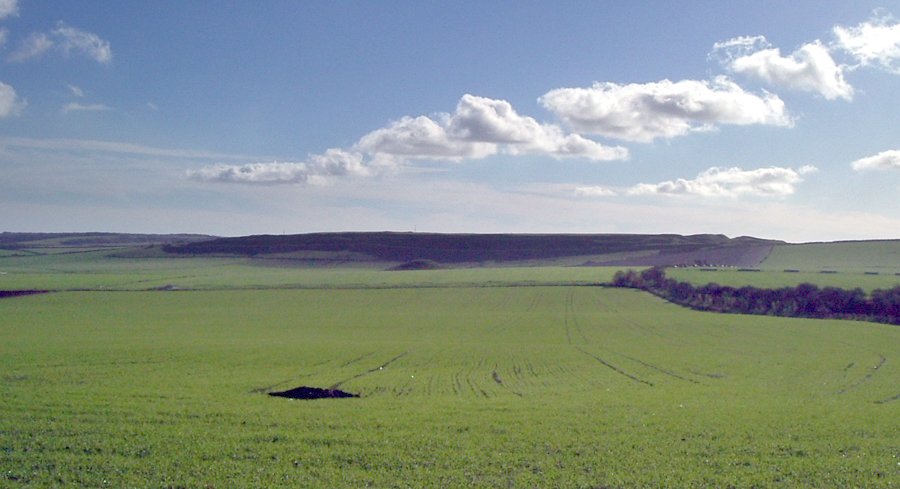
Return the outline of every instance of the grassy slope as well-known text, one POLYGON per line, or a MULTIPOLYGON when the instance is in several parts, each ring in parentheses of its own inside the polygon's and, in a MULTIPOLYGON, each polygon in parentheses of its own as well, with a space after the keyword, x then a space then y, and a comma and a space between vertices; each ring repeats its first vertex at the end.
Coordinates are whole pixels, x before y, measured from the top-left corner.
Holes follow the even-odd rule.
POLYGON ((766 260, 761 263, 760 268, 771 270, 796 269, 807 271, 831 270, 853 272, 867 271, 891 274, 900 272, 900 240, 887 241, 818 243, 794 245, 777 245, 766 260))
POLYGON ((816 284, 821 287, 837 287, 846 289, 861 288, 867 292, 877 289, 886 289, 900 284, 900 240, 883 241, 819 243, 792 245, 776 245, 770 254, 759 266, 759 272, 752 272, 723 268, 713 271, 695 268, 668 269, 667 275, 672 278, 697 284, 714 282, 723 285, 738 287, 749 285, 764 288, 792 287, 804 282, 816 284))
POLYGON ((496 288, 65 293, 0 301, 0 396, 0 467, 9 485, 117 487, 310 485, 324 487, 395 486, 494 486, 645 487, 650 486, 883 487, 900 476, 896 453, 898 402, 875 404, 900 393, 900 328, 860 323, 714 315, 683 310, 636 291, 587 287, 496 288), (335 384, 364 395, 363 399, 306 402, 269 398, 256 389, 335 384))

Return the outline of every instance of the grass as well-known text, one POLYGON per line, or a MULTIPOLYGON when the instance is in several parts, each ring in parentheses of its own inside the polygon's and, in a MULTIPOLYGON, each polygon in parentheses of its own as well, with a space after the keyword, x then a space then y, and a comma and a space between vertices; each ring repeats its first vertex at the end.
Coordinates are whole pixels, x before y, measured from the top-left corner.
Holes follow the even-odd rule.
MULTIPOLYGON (((897 413, 900 378, 900 328, 874 324, 706 314, 685 310, 638 291, 587 287, 491 287, 457 286, 395 289, 223 290, 164 292, 69 292, 0 300, 0 475, 10 487, 246 487, 250 486, 385 487, 432 486, 455 487, 889 487, 900 478, 897 413), (362 399, 294 401, 265 396, 264 391, 303 385, 335 386, 363 395, 362 399)), ((220 282, 248 270, 224 267, 220 282)), ((432 271, 418 277, 435 281, 432 271)))

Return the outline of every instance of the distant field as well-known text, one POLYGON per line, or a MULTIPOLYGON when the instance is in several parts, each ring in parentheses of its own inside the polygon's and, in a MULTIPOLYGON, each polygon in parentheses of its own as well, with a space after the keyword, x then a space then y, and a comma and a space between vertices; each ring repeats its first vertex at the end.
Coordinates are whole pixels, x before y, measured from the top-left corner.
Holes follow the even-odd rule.
POLYGON ((73 292, 0 300, 0 447, 0 466, 7 485, 109 487, 304 486, 331 487, 391 486, 634 487, 887 487, 900 476, 897 455, 900 366, 900 329, 884 325, 706 314, 684 310, 637 291, 588 287, 494 287, 468 288, 158 292, 73 292), (360 399, 297 401, 268 397, 265 392, 304 385, 333 386, 363 395, 360 399))
POLYGON ((862 272, 867 271, 891 274, 900 272, 900 239, 891 241, 842 242, 789 245, 777 245, 759 267, 768 270, 797 269, 807 271, 815 271, 828 270, 862 272))
POLYGON ((594 284, 609 281, 617 268, 593 267, 532 267, 470 268, 395 272, 377 268, 302 267, 292 262, 276 264, 271 260, 243 258, 203 257, 123 258, 109 257, 123 255, 121 251, 100 250, 86 253, 4 257, 0 254, 0 290, 44 289, 57 290, 145 290, 164 287, 186 289, 295 288, 332 288, 365 287, 492 285, 569 285, 594 284))
POLYGON ((835 273, 825 273, 804 271, 794 272, 786 272, 782 270, 741 271, 730 269, 705 270, 697 268, 685 268, 675 269, 666 269, 666 275, 670 278, 691 283, 697 285, 701 285, 714 282, 721 285, 734 287, 751 286, 762 288, 770 288, 793 287, 802 283, 811 283, 821 287, 836 287, 846 289, 860 288, 867 292, 877 289, 888 289, 900 284, 900 276, 882 273, 877 275, 870 275, 857 271, 843 271, 835 273))

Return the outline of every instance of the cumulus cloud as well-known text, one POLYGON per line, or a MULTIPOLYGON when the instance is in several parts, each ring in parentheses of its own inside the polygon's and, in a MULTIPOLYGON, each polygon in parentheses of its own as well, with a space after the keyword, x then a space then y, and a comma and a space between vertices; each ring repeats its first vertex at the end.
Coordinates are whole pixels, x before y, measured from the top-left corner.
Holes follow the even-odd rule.
POLYGON ((18 115, 27 103, 19 97, 13 87, 2 82, 0 82, 0 118, 16 115, 18 115))
POLYGON ((311 156, 305 162, 286 162, 254 163, 242 165, 231 165, 219 164, 207 166, 195 171, 189 172, 189 177, 200 181, 252 184, 269 184, 302 183, 321 185, 328 183, 332 177, 353 176, 365 176, 371 173, 372 169, 364 164, 362 154, 338 149, 329 149, 325 153, 311 156))
POLYGON ((4 19, 4 18, 18 15, 18 9, 17 0, 0 0, 0 19, 4 19))
POLYGON ((454 114, 441 114, 434 119, 425 116, 405 117, 385 127, 371 132, 360 139, 356 146, 359 151, 397 159, 479 159, 502 152, 513 154, 529 153, 546 155, 557 158, 574 157, 596 160, 625 159, 628 154, 626 148, 605 146, 576 134, 566 134, 558 126, 540 123, 532 118, 518 114, 507 101, 487 98, 466 94, 460 99, 454 114))
POLYGON ((405 117, 386 126, 364 135, 355 147, 363 152, 382 154, 400 158, 427 159, 445 159, 482 158, 497 153, 497 144, 468 141, 452 137, 447 131, 446 126, 425 116, 405 117))
POLYGON ((797 90, 817 93, 830 100, 838 98, 850 100, 854 93, 853 88, 844 78, 844 67, 837 64, 826 47, 819 40, 805 44, 788 56, 783 56, 778 48, 773 48, 763 36, 741 37, 714 44, 712 56, 718 58, 726 68, 735 73, 751 76, 773 85, 797 90))
POLYGON ((511 154, 532 153, 543 154, 558 158, 569 157, 577 157, 595 160, 612 160, 628 158, 627 149, 620 147, 607 147, 576 134, 565 134, 560 127, 550 124, 543 124, 530 117, 519 115, 507 101, 474 96, 466 94, 461 99, 455 112, 448 122, 448 133, 461 140, 506 145, 504 150, 511 154))
POLYGON ((714 167, 702 172, 694 179, 680 179, 653 184, 642 183, 628 189, 628 195, 651 195, 717 197, 764 196, 786 196, 794 193, 796 184, 803 181, 802 175, 818 171, 812 166, 804 166, 797 170, 790 168, 774 167, 746 170, 736 167, 728 168, 714 167))
POLYGON ((466 94, 461 98, 453 114, 444 113, 433 116, 404 117, 362 136, 350 150, 331 149, 323 155, 309 157, 309 161, 285 163, 256 163, 245 165, 212 165, 190 173, 191 177, 204 181, 250 183, 324 183, 332 177, 373 175, 402 165, 411 160, 448 160, 479 159, 498 154, 537 154, 560 158, 582 158, 596 161, 628 158, 628 150, 621 147, 608 147, 576 134, 567 134, 558 126, 540 123, 532 118, 518 114, 508 102, 466 94))
POLYGON ((77 102, 73 102, 67 104, 63 106, 62 111, 65 115, 71 112, 89 112, 108 111, 112 110, 112 108, 103 104, 82 104, 77 102))
POLYGON ((874 65, 900 75, 900 67, 898 63, 900 59, 900 23, 894 23, 892 18, 884 16, 851 27, 835 26, 833 31, 837 39, 834 46, 849 53, 863 66, 874 65))
POLYGON ((758 95, 747 92, 727 77, 719 76, 710 81, 686 80, 675 82, 669 80, 640 84, 596 83, 586 88, 563 88, 552 90, 539 98, 539 102, 577 132, 592 134, 631 141, 649 142, 657 138, 671 138, 697 131, 710 131, 720 124, 792 126, 793 121, 786 111, 784 102, 776 95, 768 93, 758 95))
POLYGON ((55 29, 48 33, 32 33, 22 41, 18 47, 8 58, 12 61, 23 61, 41 56, 52 49, 66 56, 77 54, 86 56, 100 63, 109 63, 112 59, 112 54, 110 43, 102 39, 95 34, 72 27, 60 22, 55 29))
POLYGON ((887 150, 872 156, 859 159, 851 163, 852 168, 857 171, 872 170, 900 170, 900 150, 887 150))

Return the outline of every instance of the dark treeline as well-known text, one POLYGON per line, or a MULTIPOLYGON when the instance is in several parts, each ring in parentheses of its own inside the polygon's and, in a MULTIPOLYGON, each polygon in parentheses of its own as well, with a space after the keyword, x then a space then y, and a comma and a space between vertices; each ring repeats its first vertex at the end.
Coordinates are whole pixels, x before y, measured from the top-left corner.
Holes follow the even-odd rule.
POLYGON ((900 324, 900 286, 875 290, 869 295, 859 288, 848 290, 832 287, 820 288, 813 284, 803 283, 796 286, 776 289, 766 289, 749 286, 737 288, 712 283, 698 287, 690 283, 677 281, 666 277, 664 269, 657 267, 638 272, 632 270, 617 272, 612 282, 613 286, 643 289, 679 305, 699 310, 730 313, 754 314, 791 317, 850 319, 900 324))

